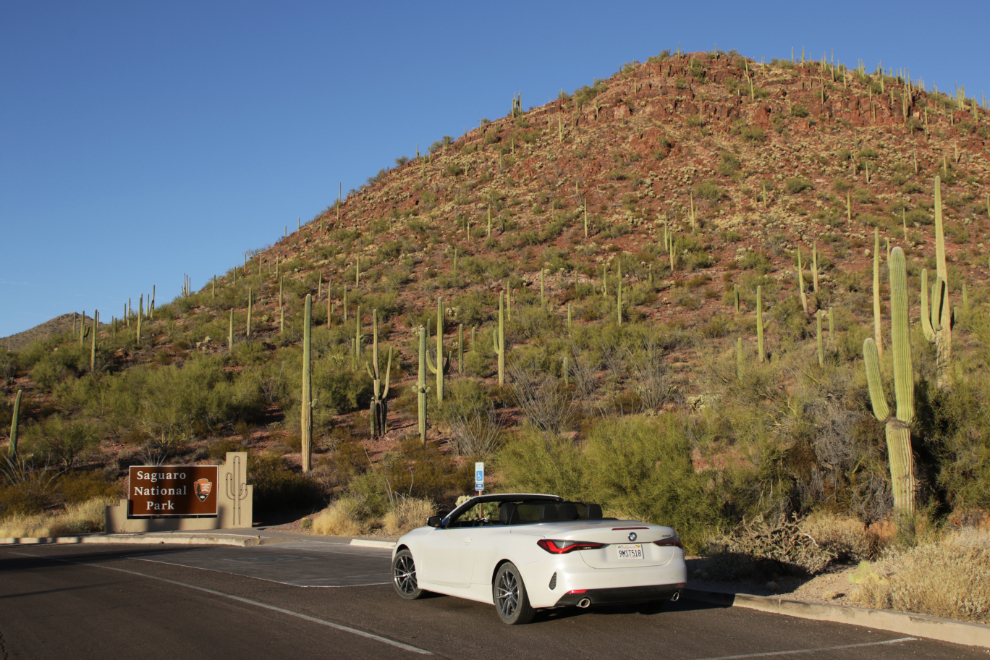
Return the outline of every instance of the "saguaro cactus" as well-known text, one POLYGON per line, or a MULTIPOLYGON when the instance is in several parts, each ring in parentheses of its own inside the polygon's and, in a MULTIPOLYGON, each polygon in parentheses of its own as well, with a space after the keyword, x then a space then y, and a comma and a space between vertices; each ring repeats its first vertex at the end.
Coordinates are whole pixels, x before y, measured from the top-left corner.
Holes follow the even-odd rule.
POLYGON ((878 229, 875 229, 875 245, 873 257, 873 301, 874 323, 874 340, 878 355, 883 356, 883 349, 881 321, 880 283, 879 264, 879 236, 878 229))
POLYGON ((246 331, 246 337, 250 338, 251 332, 252 306, 252 292, 249 288, 249 297, 247 310, 246 331))
MULTIPOLYGON (((935 329, 935 341, 937 352, 936 370, 937 374, 937 383, 940 388, 946 388, 949 384, 952 341, 952 310, 949 302, 948 287, 948 276, 946 262, 941 194, 940 177, 936 176, 934 197, 935 213, 936 255, 936 275, 944 283, 940 303, 940 313, 937 320, 940 327, 935 329)), ((933 327, 936 319, 933 314, 933 327)), ((935 301, 933 296, 933 311, 935 301)))
POLYGON ((22 394, 22 390, 18 390, 15 398, 12 416, 10 436, 10 442, 8 448, 8 456, 12 459, 16 457, 17 453, 18 436, 19 414, 20 405, 22 394))
POLYGON ((803 275, 803 269, 800 246, 798 247, 797 257, 798 261, 797 267, 798 285, 802 307, 805 314, 807 315, 809 310, 808 301, 805 289, 803 275))
POLYGON ((504 329, 503 298, 502 292, 500 292, 499 297, 498 330, 493 335, 493 340, 494 350, 498 357, 498 381, 500 386, 504 386, 505 358, 506 346, 505 342, 504 329))
POLYGON ((427 395, 430 390, 426 385, 426 338, 425 327, 420 326, 419 351, 419 359, 417 384, 412 390, 417 394, 418 404, 418 428, 422 444, 426 444, 427 414, 427 395))
POLYGON ((761 363, 765 361, 764 338, 763 308, 762 301, 762 286, 757 287, 756 311, 757 343, 759 360, 761 363))
POLYGON ((229 319, 228 344, 228 349, 232 351, 233 341, 233 321, 234 311, 231 307, 229 319))
POLYGON ((617 263, 617 270, 618 279, 617 286, 617 316, 618 324, 622 325, 622 280, 621 263, 617 263))
POLYGON ((301 404, 302 472, 309 472, 311 467, 312 424, 311 359, 311 327, 312 295, 307 293, 305 301, 304 321, 302 391, 301 404))
POLYGON ((94 311, 90 361, 90 369, 91 373, 95 373, 96 359, 97 334, 98 328, 98 310, 94 311))
POLYGON ((382 437, 387 431, 387 398, 390 387, 390 376, 392 356, 392 347, 390 346, 388 351, 387 366, 384 377, 384 384, 382 380, 379 358, 377 319, 377 310, 373 310, 373 335, 372 358, 371 362, 366 364, 367 370, 373 381, 373 396, 370 407, 371 428, 372 438, 382 437))
POLYGON ((443 403, 444 391, 444 376, 449 371, 450 363, 450 356, 449 352, 444 357, 443 338, 443 333, 444 329, 443 318, 444 311, 442 297, 438 299, 437 316, 436 351, 436 360, 428 353, 426 355, 426 360, 429 370, 436 375, 437 398, 439 403, 443 403))
POLYGON ((864 342, 864 358, 871 402, 875 417, 885 424, 886 437, 895 505, 897 511, 904 514, 914 514, 915 482, 910 427, 914 414, 914 382, 909 341, 907 302, 907 283, 904 251, 898 247, 892 250, 890 265, 891 303, 891 352, 893 356, 894 384, 897 408, 896 415, 891 415, 881 382, 879 356, 874 339, 868 337, 864 342))
POLYGON ((458 327, 458 370, 460 375, 463 375, 464 371, 463 354, 464 356, 464 328, 462 322, 458 327))

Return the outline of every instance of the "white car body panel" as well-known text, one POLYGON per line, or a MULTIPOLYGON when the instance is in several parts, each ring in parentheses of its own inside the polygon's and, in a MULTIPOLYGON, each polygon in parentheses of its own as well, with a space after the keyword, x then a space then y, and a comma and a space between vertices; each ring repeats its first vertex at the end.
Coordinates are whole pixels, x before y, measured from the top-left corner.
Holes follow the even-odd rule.
POLYGON ((557 607, 562 597, 570 591, 661 586, 668 586, 679 591, 687 581, 683 550, 675 545, 657 546, 654 541, 677 538, 672 528, 633 521, 620 521, 607 519, 505 524, 445 529, 425 527, 414 530, 400 538, 393 553, 407 547, 415 560, 419 587, 424 590, 493 604, 492 585, 498 566, 509 560, 520 570, 532 608, 557 607), (603 548, 578 550, 563 554, 552 554, 537 545, 537 540, 544 539, 607 543, 603 548), (620 559, 618 545, 639 546, 643 558, 620 559), (554 574, 558 577, 552 590, 549 585, 554 574))

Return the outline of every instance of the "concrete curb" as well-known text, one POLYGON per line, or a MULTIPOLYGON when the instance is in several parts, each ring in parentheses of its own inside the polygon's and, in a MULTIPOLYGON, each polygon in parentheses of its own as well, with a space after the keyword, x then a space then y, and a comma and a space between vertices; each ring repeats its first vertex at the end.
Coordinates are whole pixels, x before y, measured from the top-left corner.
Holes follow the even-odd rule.
POLYGON ((396 543, 394 542, 359 539, 352 539, 349 544, 352 546, 374 548, 394 549, 396 543))
POLYGON ((260 545, 260 538, 256 536, 216 535, 206 535, 200 536, 189 534, 143 535, 113 534, 111 535, 101 535, 46 537, 0 538, 0 545, 14 546, 31 545, 65 545, 88 544, 167 544, 190 545, 222 545, 243 547, 260 545))
POLYGON ((964 645, 990 648, 990 626, 916 614, 829 604, 812 603, 778 597, 764 597, 751 595, 704 591, 689 588, 684 591, 684 598, 725 607, 739 607, 800 618, 854 625, 964 645))

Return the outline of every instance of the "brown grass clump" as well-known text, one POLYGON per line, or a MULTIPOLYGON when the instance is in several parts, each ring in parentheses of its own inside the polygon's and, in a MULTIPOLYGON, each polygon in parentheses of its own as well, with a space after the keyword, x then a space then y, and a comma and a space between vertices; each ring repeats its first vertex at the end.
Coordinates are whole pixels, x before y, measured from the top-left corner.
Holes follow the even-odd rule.
POLYGON ((335 501, 315 518, 313 522, 313 532, 320 535, 345 536, 360 536, 366 528, 366 524, 363 519, 363 507, 357 499, 350 497, 342 497, 335 501))
POLYGON ((21 538, 67 536, 79 534, 102 532, 105 528, 105 507, 119 503, 114 499, 98 497, 84 502, 68 505, 65 511, 55 514, 13 515, 0 521, 0 538, 21 538))
POLYGON ((888 609, 970 621, 985 624, 990 623, 990 530, 970 528, 947 534, 938 542, 918 546, 903 554, 886 559, 871 570, 862 567, 862 584, 853 597, 866 607, 888 609))
POLYGON ((382 519, 382 527, 384 532, 389 535, 400 536, 416 528, 424 526, 428 517, 435 515, 436 511, 434 503, 426 500, 411 498, 405 498, 400 501, 395 508, 387 512, 382 519))
POLYGON ((815 513, 800 522, 800 530, 811 537, 818 544, 836 554, 836 561, 842 562, 871 560, 876 558, 889 543, 890 539, 885 529, 881 529, 879 525, 867 526, 854 518, 826 513, 815 513))

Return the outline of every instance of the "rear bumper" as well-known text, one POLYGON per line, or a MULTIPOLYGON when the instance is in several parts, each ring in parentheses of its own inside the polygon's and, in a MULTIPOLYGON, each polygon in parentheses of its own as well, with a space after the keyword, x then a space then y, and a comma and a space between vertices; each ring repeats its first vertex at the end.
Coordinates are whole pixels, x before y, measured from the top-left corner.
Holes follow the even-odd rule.
POLYGON ((591 601, 591 605, 633 603, 662 600, 669 600, 679 596, 685 588, 685 584, 668 584, 666 585, 655 585, 581 590, 565 593, 556 603, 554 607, 575 606, 581 601, 586 598, 591 601))

